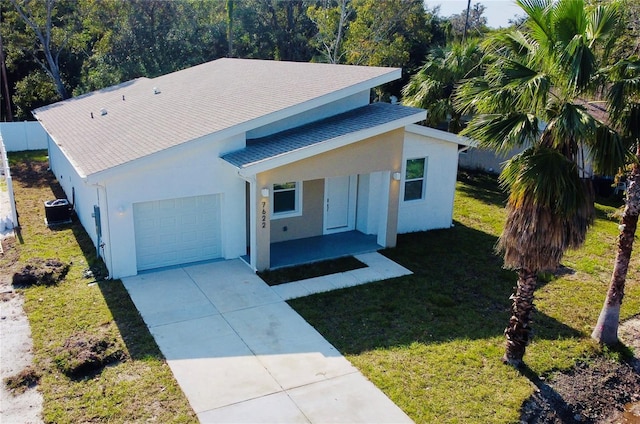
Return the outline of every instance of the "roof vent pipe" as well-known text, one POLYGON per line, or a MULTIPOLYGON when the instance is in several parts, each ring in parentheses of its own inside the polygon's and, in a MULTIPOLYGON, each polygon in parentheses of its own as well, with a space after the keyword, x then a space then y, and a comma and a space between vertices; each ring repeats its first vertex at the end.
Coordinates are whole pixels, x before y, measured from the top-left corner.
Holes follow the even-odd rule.
POLYGON ((100 111, 102 117, 103 116, 107 115, 107 110, 104 108, 103 107, 100 111))
POLYGON ((154 95, 160 94, 162 92, 158 89, 160 88, 154 87, 153 90, 154 95))

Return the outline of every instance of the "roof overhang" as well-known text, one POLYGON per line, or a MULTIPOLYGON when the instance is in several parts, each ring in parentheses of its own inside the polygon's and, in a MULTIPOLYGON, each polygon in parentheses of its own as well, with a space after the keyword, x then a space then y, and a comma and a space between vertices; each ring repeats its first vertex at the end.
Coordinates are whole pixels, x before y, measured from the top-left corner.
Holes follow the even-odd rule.
POLYGON ((478 143, 477 141, 467 137, 452 133, 432 128, 414 124, 406 126, 406 131, 416 134, 436 139, 442 141, 450 142, 469 147, 477 147, 478 143))
POLYGON ((250 179, 257 174, 308 158, 413 124, 426 118, 426 110, 383 103, 374 103, 318 122, 305 125, 300 127, 248 142, 248 146, 241 150, 224 155, 222 159, 237 169, 240 176, 245 179, 250 179))

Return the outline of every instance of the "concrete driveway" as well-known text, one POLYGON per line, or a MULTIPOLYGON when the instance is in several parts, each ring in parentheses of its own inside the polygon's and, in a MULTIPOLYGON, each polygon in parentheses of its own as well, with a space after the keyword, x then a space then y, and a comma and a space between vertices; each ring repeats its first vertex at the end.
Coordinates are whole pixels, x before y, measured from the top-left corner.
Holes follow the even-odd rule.
MULTIPOLYGON (((123 279, 124 284, 163 353, 175 377, 201 422, 240 423, 410 423, 410 418, 358 371, 327 341, 286 303, 278 292, 267 285, 239 260, 233 260, 193 265, 150 272, 123 279)), ((385 263, 382 272, 389 274, 390 268, 403 274, 409 271, 392 263, 385 263)), ((354 277, 345 272, 344 279, 352 286, 354 277)), ((330 277, 334 288, 337 284, 335 275, 330 277)), ((375 266, 367 273, 371 281, 375 266)), ((369 257, 380 262, 377 253, 369 257)))

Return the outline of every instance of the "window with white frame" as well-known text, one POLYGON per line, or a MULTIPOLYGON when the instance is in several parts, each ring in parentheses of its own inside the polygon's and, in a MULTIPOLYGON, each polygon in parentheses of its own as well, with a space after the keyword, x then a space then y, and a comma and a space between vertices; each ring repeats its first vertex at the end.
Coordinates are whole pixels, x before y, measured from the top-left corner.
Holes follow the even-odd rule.
POLYGON ((297 216, 301 214, 301 182, 285 182, 287 183, 274 184, 273 187, 272 217, 275 218, 297 216))
POLYGON ((426 174, 428 158, 422 158, 408 159, 406 162, 404 188, 404 201, 424 200, 426 184, 426 174))

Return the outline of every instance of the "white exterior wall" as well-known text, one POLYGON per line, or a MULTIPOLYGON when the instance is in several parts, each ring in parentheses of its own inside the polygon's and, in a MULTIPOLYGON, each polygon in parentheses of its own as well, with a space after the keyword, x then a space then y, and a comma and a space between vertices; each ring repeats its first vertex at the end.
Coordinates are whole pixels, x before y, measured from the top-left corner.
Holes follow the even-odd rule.
POLYGON ((103 226, 103 240, 106 244, 104 259, 113 279, 137 274, 135 235, 133 209, 134 203, 213 194, 221 194, 222 240, 223 254, 225 258, 236 258, 246 253, 246 220, 245 183, 231 167, 224 165, 219 157, 222 153, 244 147, 245 139, 243 134, 224 141, 217 141, 209 137, 189 143, 188 148, 169 150, 161 153, 157 159, 137 167, 121 169, 99 184, 104 186, 106 195, 101 205, 101 211, 103 226))
POLYGON ((497 154, 493 151, 486 149, 471 147, 466 152, 460 153, 459 164, 460 168, 472 170, 478 170, 495 174, 499 174, 502 170, 504 162, 515 155, 522 152, 525 148, 524 147, 511 149, 507 154, 497 154))
POLYGON ((81 178, 57 145, 50 141, 48 150, 49 156, 49 165, 52 171, 65 193, 69 201, 74 202, 74 209, 80 221, 95 245, 97 245, 97 236, 94 218, 92 217, 94 205, 98 205, 99 195, 97 187, 88 185, 85 179, 81 178), (72 195, 75 190, 75 196, 72 195))
POLYGON ((457 173, 458 145, 452 142, 439 140, 434 138, 406 131, 403 158, 403 163, 399 211, 398 233, 404 233, 451 227, 452 222, 453 204, 457 173), (425 194, 424 199, 404 202, 404 182, 406 159, 428 157, 425 194))
POLYGON ((308 123, 317 121, 328 117, 343 113, 356 108, 368 105, 370 102, 370 90, 366 90, 343 99, 338 100, 317 108, 298 114, 287 119, 280 120, 268 125, 247 132, 247 139, 251 139, 263 137, 292 128, 294 128, 308 123))
POLYGON ((222 153, 243 148, 245 144, 244 134, 225 141, 219 141, 203 139, 190 143, 188 149, 175 149, 164 153, 156 160, 132 169, 123 168, 106 179, 91 184, 78 175, 57 145, 50 143, 49 158, 52 170, 70 202, 75 188, 75 212, 96 247, 98 243, 95 221, 93 217, 94 205, 100 206, 102 229, 102 241, 105 245, 101 253, 112 278, 117 278, 137 274, 135 239, 133 220, 133 203, 210 194, 222 194, 222 210, 223 250, 225 258, 235 258, 246 253, 245 216, 246 205, 244 195, 245 181, 239 178, 232 168, 225 165, 219 157, 222 153))

